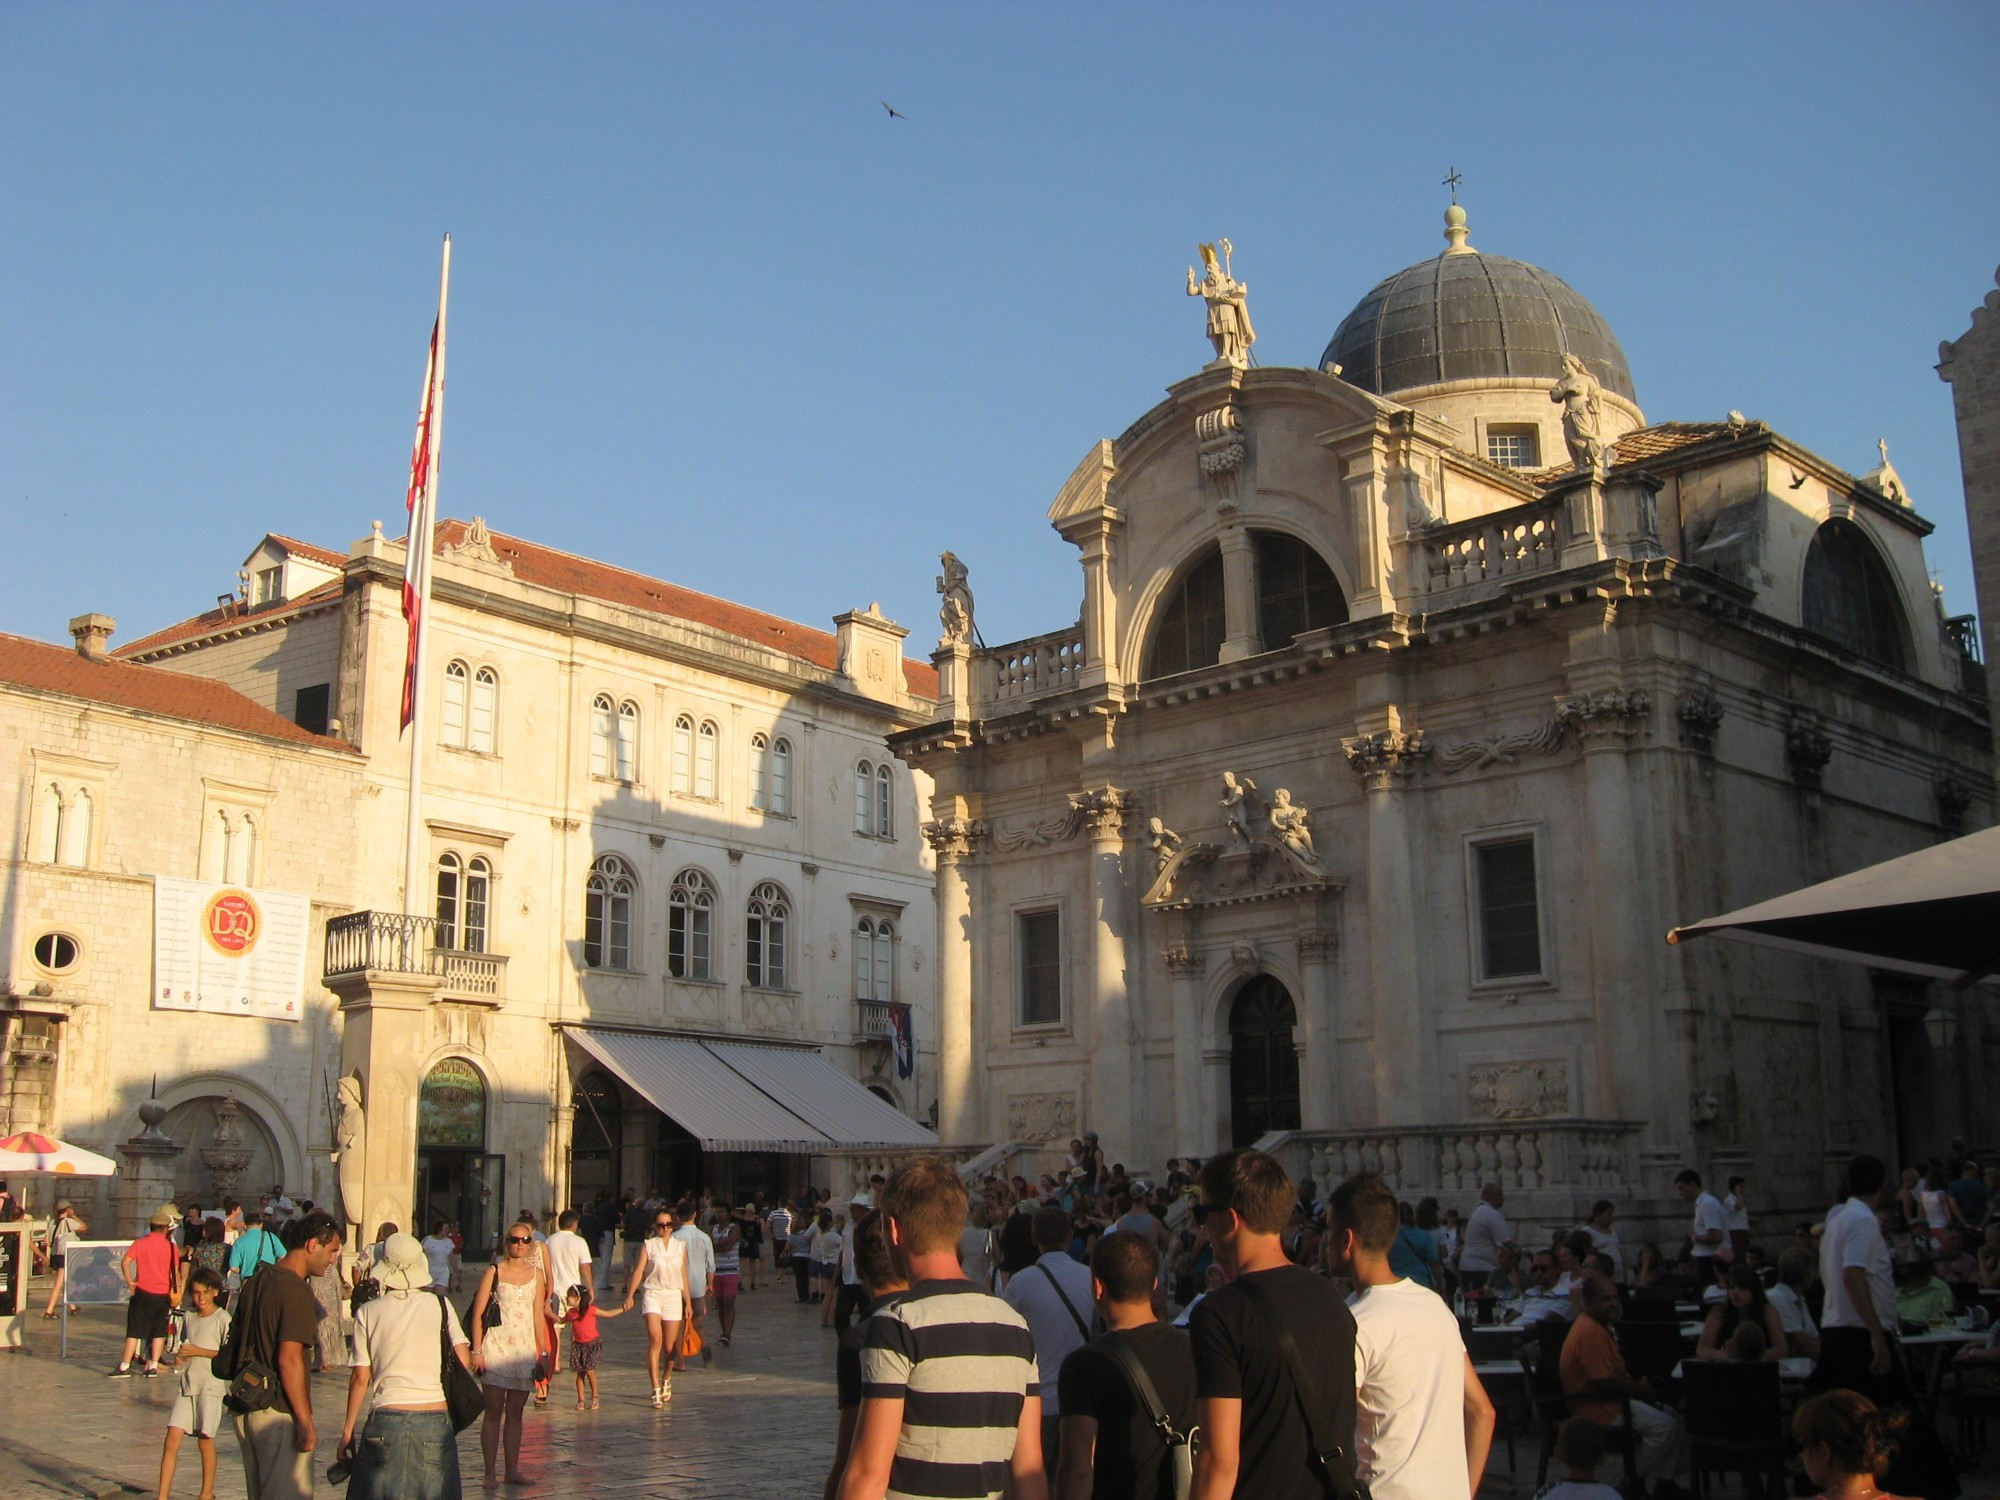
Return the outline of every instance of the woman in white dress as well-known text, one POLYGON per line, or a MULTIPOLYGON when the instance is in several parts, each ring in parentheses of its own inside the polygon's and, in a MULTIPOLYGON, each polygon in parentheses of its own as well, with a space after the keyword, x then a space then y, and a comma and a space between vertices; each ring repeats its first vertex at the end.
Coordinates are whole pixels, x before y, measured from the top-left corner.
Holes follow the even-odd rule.
POLYGON ((509 1227, 504 1240, 503 1259, 486 1270, 474 1299, 471 1336, 473 1366, 481 1375, 486 1404, 481 1437, 485 1469, 485 1488, 496 1488, 501 1481, 495 1464, 504 1435, 506 1481, 520 1485, 530 1482, 519 1467, 523 1414, 538 1365, 545 1371, 553 1366, 553 1352, 546 1343, 543 1311, 549 1293, 531 1228, 518 1224, 509 1227), (499 1324, 488 1328, 488 1306, 498 1300, 499 1324))
POLYGON ((654 1233, 634 1265, 622 1310, 629 1310, 638 1302, 644 1316, 648 1340, 647 1364, 654 1410, 662 1409, 671 1399, 672 1366, 688 1308, 688 1263, 686 1243, 674 1237, 675 1220, 664 1206, 655 1213, 654 1233))

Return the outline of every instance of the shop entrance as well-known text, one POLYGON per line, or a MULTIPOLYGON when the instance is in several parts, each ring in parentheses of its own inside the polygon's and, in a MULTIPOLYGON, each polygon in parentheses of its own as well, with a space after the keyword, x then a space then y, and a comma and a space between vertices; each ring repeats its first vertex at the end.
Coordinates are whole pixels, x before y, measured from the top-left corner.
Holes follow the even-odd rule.
POLYGON ((426 1233, 439 1217, 457 1226, 465 1260, 491 1259, 506 1209, 504 1199, 505 1157, 486 1152, 486 1095, 482 1075, 464 1058, 442 1059, 424 1079, 419 1095, 415 1219, 418 1233, 426 1233))

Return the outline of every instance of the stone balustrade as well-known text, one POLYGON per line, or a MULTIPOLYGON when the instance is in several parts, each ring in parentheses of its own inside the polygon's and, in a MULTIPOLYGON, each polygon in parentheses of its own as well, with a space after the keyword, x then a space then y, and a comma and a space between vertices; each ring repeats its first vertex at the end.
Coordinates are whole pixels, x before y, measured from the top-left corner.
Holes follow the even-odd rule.
POLYGON ((326 925, 323 975, 327 981, 372 972, 424 975, 441 979, 440 993, 447 998, 497 1004, 504 1000, 504 981, 507 959, 497 954, 437 948, 435 944, 438 924, 431 918, 390 912, 358 911, 331 918, 326 925))
POLYGON ((975 679, 978 700, 982 708, 1025 700, 1074 687, 1084 662, 1084 640, 1080 625, 984 651, 977 658, 979 665, 975 679))
POLYGON ((1319 1184, 1336 1183, 1360 1171, 1378 1172, 1406 1199, 1423 1194, 1475 1194, 1486 1182, 1499 1182, 1507 1191, 1629 1189, 1636 1180, 1635 1142, 1640 1122, 1568 1119, 1391 1128, 1377 1130, 1274 1132, 1258 1145, 1278 1156, 1294 1174, 1310 1175, 1319 1184))
POLYGON ((1560 496, 1412 534, 1407 540, 1409 585, 1418 595, 1431 595, 1487 581, 1559 568, 1566 534, 1560 496))

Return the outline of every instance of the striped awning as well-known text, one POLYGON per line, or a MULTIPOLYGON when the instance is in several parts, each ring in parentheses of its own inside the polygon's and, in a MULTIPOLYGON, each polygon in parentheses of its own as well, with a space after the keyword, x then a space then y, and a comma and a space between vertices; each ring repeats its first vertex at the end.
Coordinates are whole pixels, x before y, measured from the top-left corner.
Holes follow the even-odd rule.
POLYGON ((704 1150, 821 1154, 846 1150, 935 1148, 937 1138, 809 1050, 568 1025, 564 1033, 611 1072, 695 1137, 704 1150))

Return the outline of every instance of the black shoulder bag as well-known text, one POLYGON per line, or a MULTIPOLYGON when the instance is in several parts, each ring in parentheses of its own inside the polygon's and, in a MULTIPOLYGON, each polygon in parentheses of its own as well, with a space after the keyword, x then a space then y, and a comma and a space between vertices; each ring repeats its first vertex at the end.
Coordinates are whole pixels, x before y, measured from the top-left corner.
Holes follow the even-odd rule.
POLYGON ((432 1292, 440 1308, 441 1380, 449 1416, 455 1433, 462 1432, 483 1415, 485 1405, 482 1387, 478 1379, 461 1362, 449 1336, 451 1320, 447 1301, 442 1293, 432 1292))
POLYGON ((1369 1500, 1369 1493, 1356 1479, 1352 1454, 1334 1440, 1328 1428, 1328 1417, 1321 1409, 1318 1386, 1311 1379, 1290 1328, 1276 1308, 1271 1305, 1265 1291, 1245 1276, 1229 1284, 1240 1290, 1277 1345, 1283 1358, 1298 1406, 1305 1421, 1316 1474, 1331 1500, 1369 1500))
POLYGON ((1191 1424, 1185 1431, 1175 1428, 1142 1362, 1121 1337, 1112 1332, 1091 1345, 1102 1350, 1122 1372, 1152 1424, 1165 1450, 1164 1457, 1170 1467, 1173 1500, 1187 1500, 1192 1493, 1194 1446, 1199 1429, 1191 1424))
POLYGON ((278 1374, 260 1361, 246 1357, 243 1351, 246 1327, 253 1319, 252 1309, 261 1299, 260 1294, 265 1289, 254 1274, 245 1285, 231 1327, 230 1336, 224 1347, 211 1360, 211 1375, 229 1384, 223 1402, 232 1413, 247 1414, 271 1408, 278 1399, 280 1387, 278 1374))

